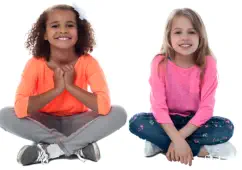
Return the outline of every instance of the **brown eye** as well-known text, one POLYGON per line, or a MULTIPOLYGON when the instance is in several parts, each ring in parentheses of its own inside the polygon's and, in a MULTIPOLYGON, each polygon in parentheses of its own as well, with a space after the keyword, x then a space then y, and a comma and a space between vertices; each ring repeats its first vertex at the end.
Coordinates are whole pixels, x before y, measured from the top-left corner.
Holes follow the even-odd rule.
POLYGON ((52 25, 51 28, 57 28, 59 26, 57 25, 52 25))
POLYGON ((182 32, 179 31, 175 32, 175 34, 182 34, 180 33, 182 32))
POLYGON ((196 32, 194 31, 190 31, 189 34, 196 34, 196 32))

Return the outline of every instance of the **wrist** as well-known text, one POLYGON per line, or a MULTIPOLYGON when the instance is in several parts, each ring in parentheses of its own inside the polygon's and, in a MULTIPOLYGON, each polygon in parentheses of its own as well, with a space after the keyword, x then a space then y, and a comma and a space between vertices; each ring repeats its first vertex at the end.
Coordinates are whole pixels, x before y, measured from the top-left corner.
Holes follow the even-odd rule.
POLYGON ((179 129, 179 132, 180 136, 184 139, 188 138, 187 137, 186 133, 181 129, 180 131, 179 129))
POLYGON ((172 143, 177 144, 178 144, 185 140, 181 135, 177 136, 176 136, 172 142, 172 143))
POLYGON ((66 84, 66 90, 69 91, 74 88, 74 84, 66 84))
POLYGON ((56 95, 57 95, 61 94, 64 90, 64 88, 56 88, 56 86, 53 90, 56 95))

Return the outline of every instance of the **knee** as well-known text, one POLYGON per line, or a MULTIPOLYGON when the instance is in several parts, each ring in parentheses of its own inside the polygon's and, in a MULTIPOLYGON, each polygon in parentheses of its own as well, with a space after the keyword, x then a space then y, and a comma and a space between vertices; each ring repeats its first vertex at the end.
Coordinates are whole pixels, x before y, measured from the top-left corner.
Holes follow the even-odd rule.
POLYGON ((228 134, 227 135, 229 140, 233 135, 234 131, 234 125, 231 120, 227 119, 225 119, 225 128, 227 129, 225 129, 228 134))
POLYGON ((121 125, 119 126, 124 126, 126 124, 127 118, 127 114, 126 110, 122 107, 117 105, 115 105, 111 107, 111 110, 109 114, 110 116, 114 117, 114 119, 118 122, 117 124, 121 125))
POLYGON ((12 116, 13 117, 15 114, 15 112, 13 107, 5 107, 1 109, 0 112, 0 126, 3 128, 8 124, 12 116))
POLYGON ((219 128, 214 128, 217 129, 219 132, 219 134, 222 139, 226 142, 227 141, 233 136, 234 130, 234 125, 231 120, 228 119, 223 117, 218 117, 217 122, 219 123, 215 124, 215 127, 221 127, 219 128))
POLYGON ((129 131, 134 134, 139 136, 141 133, 145 133, 145 131, 143 131, 144 127, 144 125, 146 122, 145 118, 144 120, 144 114, 146 113, 137 113, 139 114, 135 114, 134 117, 133 115, 129 121, 129 131))

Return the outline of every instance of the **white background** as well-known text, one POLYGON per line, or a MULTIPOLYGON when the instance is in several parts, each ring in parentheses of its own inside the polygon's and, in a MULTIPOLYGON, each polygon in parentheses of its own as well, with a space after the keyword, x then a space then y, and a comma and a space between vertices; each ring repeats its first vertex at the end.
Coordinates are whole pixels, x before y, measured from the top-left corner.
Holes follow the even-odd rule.
MULTIPOLYGON (((146 169, 169 169, 173 167, 183 169, 227 169, 233 166, 239 165, 241 146, 241 102, 242 88, 241 43, 242 36, 241 5, 238 1, 205 1, 168 0, 164 1, 160 0, 148 0, 144 1, 140 0, 79 0, 75 3, 81 8, 85 10, 85 14, 93 26, 96 34, 97 46, 92 54, 101 64, 105 72, 110 89, 113 103, 121 105, 127 110, 128 116, 128 120, 134 114, 138 112, 148 112, 150 107, 149 100, 149 87, 148 80, 151 60, 160 49, 162 41, 165 24, 169 14, 174 8, 187 7, 194 9, 200 14, 205 24, 208 34, 209 43, 218 61, 219 81, 219 86, 216 97, 215 115, 225 116, 234 122, 235 128, 234 137, 230 140, 236 147, 238 151, 237 159, 225 161, 211 161, 196 158, 191 168, 179 163, 170 163, 161 155, 148 159, 143 157, 143 148, 144 142, 136 137, 130 134, 128 130, 128 123, 119 131, 99 142, 102 158, 97 164, 89 161, 83 163, 77 160, 57 160, 52 162, 43 168, 50 169, 114 169, 118 168, 123 169, 129 168, 146 169)), ((41 1, 37 0, 27 1, 9 1, 1 1, 0 19, 1 49, 0 75, 1 79, 0 87, 0 108, 11 105, 13 105, 15 91, 20 79, 23 68, 27 60, 31 57, 24 46, 26 39, 26 34, 43 10, 51 5, 62 3, 72 4, 73 1, 63 1, 59 0, 41 1)), ((31 142, 12 135, 0 129, 0 169, 14 168, 19 169, 24 168, 16 162, 16 157, 19 149, 24 145, 31 142)), ((26 169, 39 169, 44 166, 39 165, 26 167, 26 169)))

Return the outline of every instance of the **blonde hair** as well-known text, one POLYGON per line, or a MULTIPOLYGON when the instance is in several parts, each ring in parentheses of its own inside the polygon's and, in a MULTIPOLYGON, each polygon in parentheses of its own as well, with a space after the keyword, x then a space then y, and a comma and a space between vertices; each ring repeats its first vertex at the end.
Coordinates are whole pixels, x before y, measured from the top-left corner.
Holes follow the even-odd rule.
POLYGON ((205 27, 203 22, 201 18, 198 13, 197 14, 194 10, 187 8, 184 8, 180 9, 174 9, 168 18, 165 30, 163 42, 161 49, 161 55, 165 56, 165 60, 169 57, 174 58, 175 54, 175 52, 171 45, 170 34, 171 34, 172 24, 175 18, 178 17, 183 16, 188 18, 191 22, 194 28, 198 34, 199 36, 199 45, 193 56, 194 56, 194 60, 195 64, 201 68, 201 78, 203 77, 205 65, 206 65, 206 56, 213 56, 211 49, 209 47, 207 35, 205 27))

